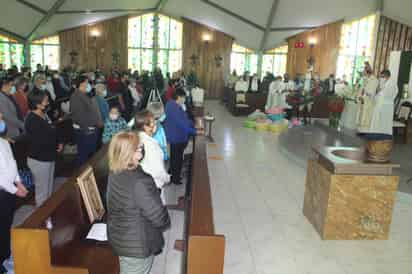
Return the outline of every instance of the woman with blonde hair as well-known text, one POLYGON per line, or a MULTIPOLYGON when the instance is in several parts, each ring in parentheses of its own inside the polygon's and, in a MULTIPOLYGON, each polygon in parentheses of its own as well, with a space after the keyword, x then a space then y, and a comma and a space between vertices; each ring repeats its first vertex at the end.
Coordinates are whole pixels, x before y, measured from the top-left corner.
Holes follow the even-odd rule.
POLYGON ((144 157, 144 151, 137 134, 132 132, 120 132, 114 136, 110 143, 108 155, 110 172, 108 181, 107 200, 108 217, 107 224, 109 242, 120 261, 120 274, 148 274, 151 269, 155 255, 160 254, 164 245, 163 232, 170 227, 170 220, 167 209, 163 206, 160 197, 160 193, 155 184, 152 177, 144 172, 140 165, 144 157))

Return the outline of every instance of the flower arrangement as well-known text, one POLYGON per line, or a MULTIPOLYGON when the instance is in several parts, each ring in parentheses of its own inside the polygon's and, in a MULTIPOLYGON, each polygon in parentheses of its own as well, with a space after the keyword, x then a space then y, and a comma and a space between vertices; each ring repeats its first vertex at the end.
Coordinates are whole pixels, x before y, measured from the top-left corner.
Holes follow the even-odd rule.
POLYGON ((344 108, 345 102, 343 98, 335 95, 336 96, 330 96, 329 99, 328 104, 328 108, 330 113, 342 113, 344 108))
POLYGON ((328 105, 328 109, 330 113, 329 122, 329 126, 333 128, 338 128, 339 126, 340 118, 345 106, 345 101, 342 97, 334 95, 329 97, 328 105))

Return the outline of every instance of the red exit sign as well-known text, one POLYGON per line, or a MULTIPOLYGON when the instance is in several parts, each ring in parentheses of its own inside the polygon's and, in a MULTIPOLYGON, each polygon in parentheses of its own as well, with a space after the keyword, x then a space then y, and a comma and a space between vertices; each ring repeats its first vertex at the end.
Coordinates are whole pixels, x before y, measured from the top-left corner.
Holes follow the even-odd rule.
POLYGON ((305 48, 305 43, 300 41, 299 41, 295 43, 295 48, 305 48))

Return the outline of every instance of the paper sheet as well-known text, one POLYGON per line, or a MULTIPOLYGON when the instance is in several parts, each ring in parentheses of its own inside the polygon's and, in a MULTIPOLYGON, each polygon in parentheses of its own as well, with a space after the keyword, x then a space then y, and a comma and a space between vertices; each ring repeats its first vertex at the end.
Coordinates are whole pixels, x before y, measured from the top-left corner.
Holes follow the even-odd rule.
POLYGON ((101 241, 107 241, 107 225, 104 223, 96 223, 98 224, 93 224, 86 238, 87 239, 101 241))

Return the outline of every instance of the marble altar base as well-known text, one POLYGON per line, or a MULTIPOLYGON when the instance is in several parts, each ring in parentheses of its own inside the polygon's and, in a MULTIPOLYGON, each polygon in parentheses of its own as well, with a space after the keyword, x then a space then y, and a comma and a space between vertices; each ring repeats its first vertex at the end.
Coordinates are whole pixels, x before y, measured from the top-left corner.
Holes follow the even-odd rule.
POLYGON ((388 239, 392 217, 394 203, 400 177, 394 176, 350 175, 342 175, 334 174, 321 165, 315 160, 309 160, 308 164, 307 173, 303 213, 318 232, 323 240, 384 240, 388 239))

